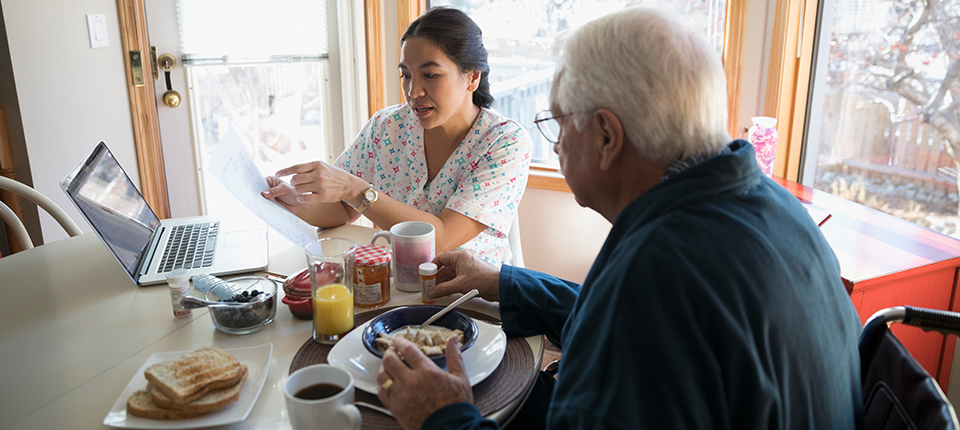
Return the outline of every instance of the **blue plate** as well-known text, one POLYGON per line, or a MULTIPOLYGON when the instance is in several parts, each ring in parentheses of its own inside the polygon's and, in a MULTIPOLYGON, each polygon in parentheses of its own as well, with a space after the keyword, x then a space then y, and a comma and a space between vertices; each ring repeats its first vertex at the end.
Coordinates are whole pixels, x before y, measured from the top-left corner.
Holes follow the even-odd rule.
MULTIPOLYGON (((390 334, 399 329, 411 325, 419 325, 444 307, 438 306, 411 306, 392 310, 375 317, 367 326, 362 335, 362 342, 367 350, 379 358, 383 356, 376 344, 375 340, 380 332, 390 334)), ((478 336, 478 327, 473 320, 457 310, 452 310, 430 325, 443 327, 453 330, 459 329, 464 332, 464 342, 461 348, 462 353, 475 343, 478 336)), ((430 358, 439 366, 445 369, 446 365, 446 358, 444 354, 430 358)))

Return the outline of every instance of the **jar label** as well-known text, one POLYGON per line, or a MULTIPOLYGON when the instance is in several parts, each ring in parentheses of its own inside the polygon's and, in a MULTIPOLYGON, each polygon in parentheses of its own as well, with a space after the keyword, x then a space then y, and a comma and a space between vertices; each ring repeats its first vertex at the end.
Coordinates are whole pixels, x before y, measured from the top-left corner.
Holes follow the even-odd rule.
POLYGON ((362 304, 377 304, 382 302, 381 284, 379 283, 369 285, 361 283, 354 286, 354 293, 355 303, 362 304))

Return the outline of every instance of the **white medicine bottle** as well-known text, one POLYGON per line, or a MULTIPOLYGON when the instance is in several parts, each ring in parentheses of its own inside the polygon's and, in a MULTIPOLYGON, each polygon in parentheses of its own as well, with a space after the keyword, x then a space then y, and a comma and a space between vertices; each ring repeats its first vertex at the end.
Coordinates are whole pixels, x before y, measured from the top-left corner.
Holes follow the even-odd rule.
POLYGON ((190 295, 190 277, 185 269, 177 269, 167 273, 166 278, 170 290, 171 300, 174 316, 177 318, 183 318, 191 315, 191 310, 182 306, 181 300, 190 295))
POLYGON ((436 300, 430 298, 430 291, 436 286, 436 276, 438 269, 437 265, 431 262, 419 264, 419 271, 421 286, 421 300, 423 304, 433 304, 436 300))

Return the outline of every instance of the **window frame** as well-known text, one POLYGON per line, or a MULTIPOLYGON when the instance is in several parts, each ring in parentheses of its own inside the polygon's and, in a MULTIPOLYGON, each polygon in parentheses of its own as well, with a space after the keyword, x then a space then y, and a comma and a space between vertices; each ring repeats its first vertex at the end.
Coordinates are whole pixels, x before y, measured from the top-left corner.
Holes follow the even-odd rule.
MULTIPOLYGON (((160 218, 171 218, 170 203, 163 157, 156 95, 154 91, 154 79, 146 79, 141 83, 133 82, 131 73, 125 72, 129 91, 130 109, 134 127, 134 137, 141 183, 141 192, 148 204, 160 218)), ((343 8, 339 2, 332 0, 328 5, 328 13, 331 9, 337 12, 327 16, 328 22, 337 23, 335 29, 344 33, 332 35, 329 42, 333 46, 339 46, 341 37, 347 39, 344 43, 351 51, 336 52, 336 60, 329 59, 331 83, 340 87, 340 91, 332 91, 330 103, 342 111, 340 120, 331 121, 327 134, 331 132, 345 134, 360 129, 357 118, 362 111, 358 108, 359 100, 367 97, 357 85, 362 85, 353 78, 353 64, 363 62, 353 52, 352 43, 362 37, 352 32, 357 14, 359 5, 349 1, 343 8), (343 19, 350 20, 349 25, 344 25, 343 19)), ((124 57, 125 71, 131 70, 131 57, 138 50, 140 57, 152 52, 147 31, 146 11, 143 0, 117 0, 120 37, 124 52, 130 52, 124 57)), ((142 59, 145 67, 151 66, 155 59, 147 57, 142 59)), ((343 144, 330 147, 331 152, 343 151, 343 144)), ((360 76, 355 79, 360 81, 367 80, 366 76, 360 76)), ((417 0, 397 0, 402 3, 417 0)))
MULTIPOLYGON (((739 113, 744 37, 746 25, 747 3, 743 1, 727 0, 725 13, 724 46, 722 60, 727 77, 728 103, 728 132, 733 136, 739 136, 739 113)), ((382 17, 385 11, 380 0, 365 0, 365 13, 367 57, 367 67, 369 103, 368 108, 370 115, 385 107, 385 65, 383 51, 384 42, 382 17)), ((527 188, 567 192, 571 191, 558 167, 544 163, 531 163, 527 188)), ((397 22, 400 33, 418 16, 426 9, 426 0, 397 0, 397 22)), ((794 1, 800 0, 777 0, 777 4, 794 1)))
MULTIPOLYGON (((140 175, 140 189, 148 204, 161 219, 169 218, 171 213, 161 143, 158 115, 154 90, 154 80, 147 78, 140 82, 134 82, 131 73, 125 73, 128 87, 131 113, 134 129, 134 138, 140 175)), ((143 65, 149 64, 150 60, 145 61, 141 58, 151 52, 147 34, 145 8, 142 0, 117 0, 118 14, 121 30, 120 35, 123 51, 132 53, 124 56, 125 70, 131 70, 131 57, 134 51, 138 51, 143 65)))
POLYGON ((774 24, 771 39, 764 110, 764 114, 778 119, 777 127, 779 134, 774 171, 774 175, 795 182, 800 182, 804 160, 808 152, 804 147, 809 100, 812 94, 811 79, 816 51, 817 35, 822 26, 820 18, 824 2, 817 0, 777 0, 774 16, 774 24))
MULTIPOLYGON (((383 53, 384 47, 383 17, 385 13, 383 2, 379 0, 363 0, 365 29, 367 109, 369 116, 386 105, 385 64, 383 53)), ((744 36, 747 2, 727 1, 724 40, 723 65, 727 73, 729 125, 729 131, 732 136, 738 136, 739 94, 740 96, 744 36)), ((133 117, 154 118, 153 124, 149 123, 135 134, 138 146, 148 148, 138 152, 141 163, 142 176, 157 178, 155 186, 146 188, 145 195, 150 195, 151 207, 161 208, 167 205, 163 166, 159 148, 159 128, 156 122, 155 102, 151 96, 136 101, 132 96, 131 107, 135 114, 145 108, 148 112, 133 117), (157 155, 152 160, 149 154, 157 155)), ((531 168, 528 188, 571 192, 557 166, 535 163, 531 168)), ((121 11, 121 20, 129 21, 131 30, 121 33, 128 38, 137 31, 145 32, 141 0, 117 0, 121 11), (136 19, 139 4, 139 19, 136 19)), ((396 18, 400 33, 418 16, 426 9, 426 0, 398 0, 396 18)), ((778 15, 783 3, 799 3, 804 0, 777 0, 778 15)), ((131 94, 137 94, 145 88, 136 88, 131 84, 131 94)), ((798 158, 787 162, 799 166, 800 162, 798 158)), ((778 153, 778 165, 784 166, 778 153)), ((153 92, 143 91, 149 96, 153 92)))
POLYGON ((834 7, 837 0, 818 0, 818 10, 814 32, 814 42, 809 53, 811 60, 808 92, 805 102, 806 117, 804 121, 805 129, 802 138, 803 148, 801 156, 796 160, 798 172, 793 181, 812 187, 817 166, 817 156, 820 144, 819 139, 809 137, 813 136, 820 136, 822 129, 822 116, 811 113, 812 106, 822 106, 825 92, 826 80, 813 78, 818 75, 827 73, 827 67, 829 60, 832 27, 828 24, 834 22, 834 7), (822 30, 829 33, 821 35, 822 30))
MULTIPOLYGON (((747 1, 728 0, 726 4, 724 34, 724 47, 722 57, 722 61, 727 78, 728 104, 728 131, 732 137, 739 135, 738 126, 743 53, 743 47, 746 19, 747 1)), ((571 192, 562 174, 557 167, 544 163, 531 163, 527 188, 557 191, 571 192)))
MULTIPOLYGON (((384 16, 393 14, 388 14, 381 0, 364 0, 364 14, 366 55, 368 104, 368 116, 372 117, 375 113, 387 105, 387 93, 386 76, 397 76, 385 72, 388 68, 385 60, 384 47, 387 39, 394 40, 385 36, 384 16)), ((426 0, 396 0, 396 13, 398 33, 396 37, 398 52, 400 48, 399 41, 408 25, 426 10, 426 0)), ((388 69, 395 70, 395 65, 388 69)), ((404 95, 400 94, 401 101, 404 95)))

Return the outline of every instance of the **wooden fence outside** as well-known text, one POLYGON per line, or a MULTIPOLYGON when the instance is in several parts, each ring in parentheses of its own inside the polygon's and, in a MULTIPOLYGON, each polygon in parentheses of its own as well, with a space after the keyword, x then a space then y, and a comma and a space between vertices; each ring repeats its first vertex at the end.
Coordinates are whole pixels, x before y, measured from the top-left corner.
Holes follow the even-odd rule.
POLYGON ((828 148, 821 148, 820 164, 837 164, 841 167, 860 171, 867 176, 891 176, 894 184, 912 182, 930 189, 946 192, 957 192, 956 163, 947 151, 947 142, 933 126, 921 120, 919 114, 909 115, 910 119, 894 123, 890 119, 890 106, 884 102, 866 99, 852 94, 842 92, 825 95, 821 143, 828 148))

